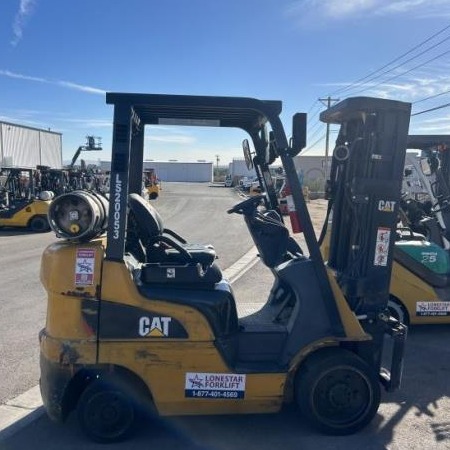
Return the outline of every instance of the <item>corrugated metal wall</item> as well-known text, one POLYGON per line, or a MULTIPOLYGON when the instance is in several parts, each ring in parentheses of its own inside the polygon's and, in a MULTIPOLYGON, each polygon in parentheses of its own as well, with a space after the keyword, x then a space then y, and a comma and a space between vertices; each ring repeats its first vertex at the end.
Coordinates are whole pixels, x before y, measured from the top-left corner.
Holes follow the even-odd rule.
POLYGON ((51 133, 43 131, 40 131, 41 165, 48 166, 54 168, 62 168, 62 135, 57 133, 51 133))
POLYGON ((55 168, 62 168, 62 134, 28 127, 26 127, 10 123, 0 122, 0 165, 4 167, 27 167, 32 168, 38 165, 46 165, 55 168))

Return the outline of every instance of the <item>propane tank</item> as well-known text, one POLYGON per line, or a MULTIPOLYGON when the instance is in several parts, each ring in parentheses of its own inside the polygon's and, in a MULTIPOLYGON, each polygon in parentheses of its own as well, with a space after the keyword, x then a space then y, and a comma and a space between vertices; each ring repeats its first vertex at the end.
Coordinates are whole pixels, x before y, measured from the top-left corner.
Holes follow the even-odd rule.
POLYGON ((43 201, 48 201, 53 199, 54 197, 54 192, 52 191, 41 191, 39 195, 39 199, 43 201))
POLYGON ((290 218, 292 231, 294 233, 299 233, 303 231, 299 221, 295 207, 294 201, 292 195, 291 189, 288 183, 287 182, 284 191, 286 197, 287 207, 288 213, 290 218))
POLYGON ((106 230, 108 219, 108 200, 103 196, 97 193, 78 190, 61 195, 54 199, 50 205, 48 213, 48 218, 50 226, 58 237, 72 241, 87 241, 100 235, 106 230))

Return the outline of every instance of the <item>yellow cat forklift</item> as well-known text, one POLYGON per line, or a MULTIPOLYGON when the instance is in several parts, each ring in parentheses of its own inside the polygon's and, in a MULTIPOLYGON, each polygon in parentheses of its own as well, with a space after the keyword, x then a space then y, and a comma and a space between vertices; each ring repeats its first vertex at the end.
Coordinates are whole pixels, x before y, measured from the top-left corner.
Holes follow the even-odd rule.
POLYGON ((48 209, 54 194, 49 191, 41 191, 36 188, 36 182, 37 170, 29 168, 13 168, 2 168, 0 172, 0 206, 0 228, 8 227, 29 229, 34 232, 45 232, 51 230, 47 218, 48 209))
POLYGON ((340 232, 331 236, 331 265, 324 265, 293 160, 306 145, 306 114, 294 115, 292 140, 287 138, 280 119, 281 102, 238 97, 224 97, 107 93, 106 102, 114 106, 111 182, 109 200, 93 192, 75 191, 56 198, 48 213, 52 228, 60 238, 43 252, 40 277, 48 296, 47 321, 39 336, 42 398, 49 417, 62 422, 75 408, 82 429, 93 441, 110 442, 123 439, 131 433, 136 416, 144 409, 162 416, 261 413, 278 412, 286 403, 296 403, 305 419, 323 433, 342 435, 357 432, 371 421, 380 406, 381 385, 389 392, 400 386, 406 328, 387 313, 396 213, 379 209, 380 201, 399 202, 411 105, 388 100, 365 98, 349 99, 330 108, 327 119, 341 125, 342 157, 352 161, 352 168, 336 184, 341 196, 340 232), (238 128, 247 132, 255 152, 247 152, 260 172, 264 185, 264 194, 247 198, 227 212, 242 215, 262 261, 271 271, 274 281, 266 303, 257 312, 238 318, 235 295, 215 262, 216 254, 213 246, 188 242, 172 230, 166 228, 157 210, 141 197, 144 129, 163 123, 238 128), (280 160, 291 188, 296 214, 304 235, 308 257, 290 235, 279 211, 270 165, 280 160))
POLYGON ((144 169, 144 186, 146 191, 145 194, 149 200, 154 200, 159 197, 161 188, 160 181, 157 176, 155 168, 144 169))

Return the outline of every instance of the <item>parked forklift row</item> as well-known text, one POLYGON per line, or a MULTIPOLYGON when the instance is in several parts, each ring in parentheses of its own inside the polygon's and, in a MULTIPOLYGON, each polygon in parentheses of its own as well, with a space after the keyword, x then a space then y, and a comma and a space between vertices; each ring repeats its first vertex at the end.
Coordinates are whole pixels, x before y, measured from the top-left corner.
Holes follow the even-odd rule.
MULTIPOLYGON (((79 167, 74 165, 82 151, 98 151, 102 149, 100 138, 92 136, 87 136, 87 141, 85 145, 79 147, 75 153, 69 165, 63 169, 57 169, 44 166, 38 166, 34 169, 30 168, 8 167, 0 168, 0 227, 27 228, 34 232, 43 232, 51 230, 48 219, 48 213, 51 202, 57 196, 77 190, 84 190, 99 193, 106 195, 109 191, 109 182, 110 176, 109 172, 104 172, 94 166, 87 166, 83 159, 79 167)), ((143 195, 150 200, 158 198, 160 191, 160 182, 154 169, 148 169, 143 172, 143 195)))

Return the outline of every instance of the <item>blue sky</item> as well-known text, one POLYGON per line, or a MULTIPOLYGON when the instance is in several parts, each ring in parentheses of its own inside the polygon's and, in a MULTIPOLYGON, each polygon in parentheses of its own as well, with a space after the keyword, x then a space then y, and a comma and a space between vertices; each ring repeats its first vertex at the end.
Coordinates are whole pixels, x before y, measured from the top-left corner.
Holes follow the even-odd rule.
MULTIPOLYGON (((69 159, 87 135, 102 136, 104 150, 84 159, 108 159, 110 154, 112 107, 105 104, 105 91, 242 96, 283 100, 283 121, 288 131, 294 112, 309 112, 308 154, 324 153, 325 125, 319 122, 318 115, 323 106, 318 98, 344 98, 357 95, 386 97, 413 103, 413 114, 449 103, 450 92, 450 0, 170 0, 159 1, 137 0, 3 0, 0 5, 0 120, 63 132, 63 158, 69 159)), ((245 134, 240 132, 178 127, 159 127, 146 134, 145 157, 157 160, 215 160, 218 154, 222 164, 241 156, 240 143, 245 134)), ((450 107, 412 116, 410 132, 415 133, 450 134, 450 107)))

